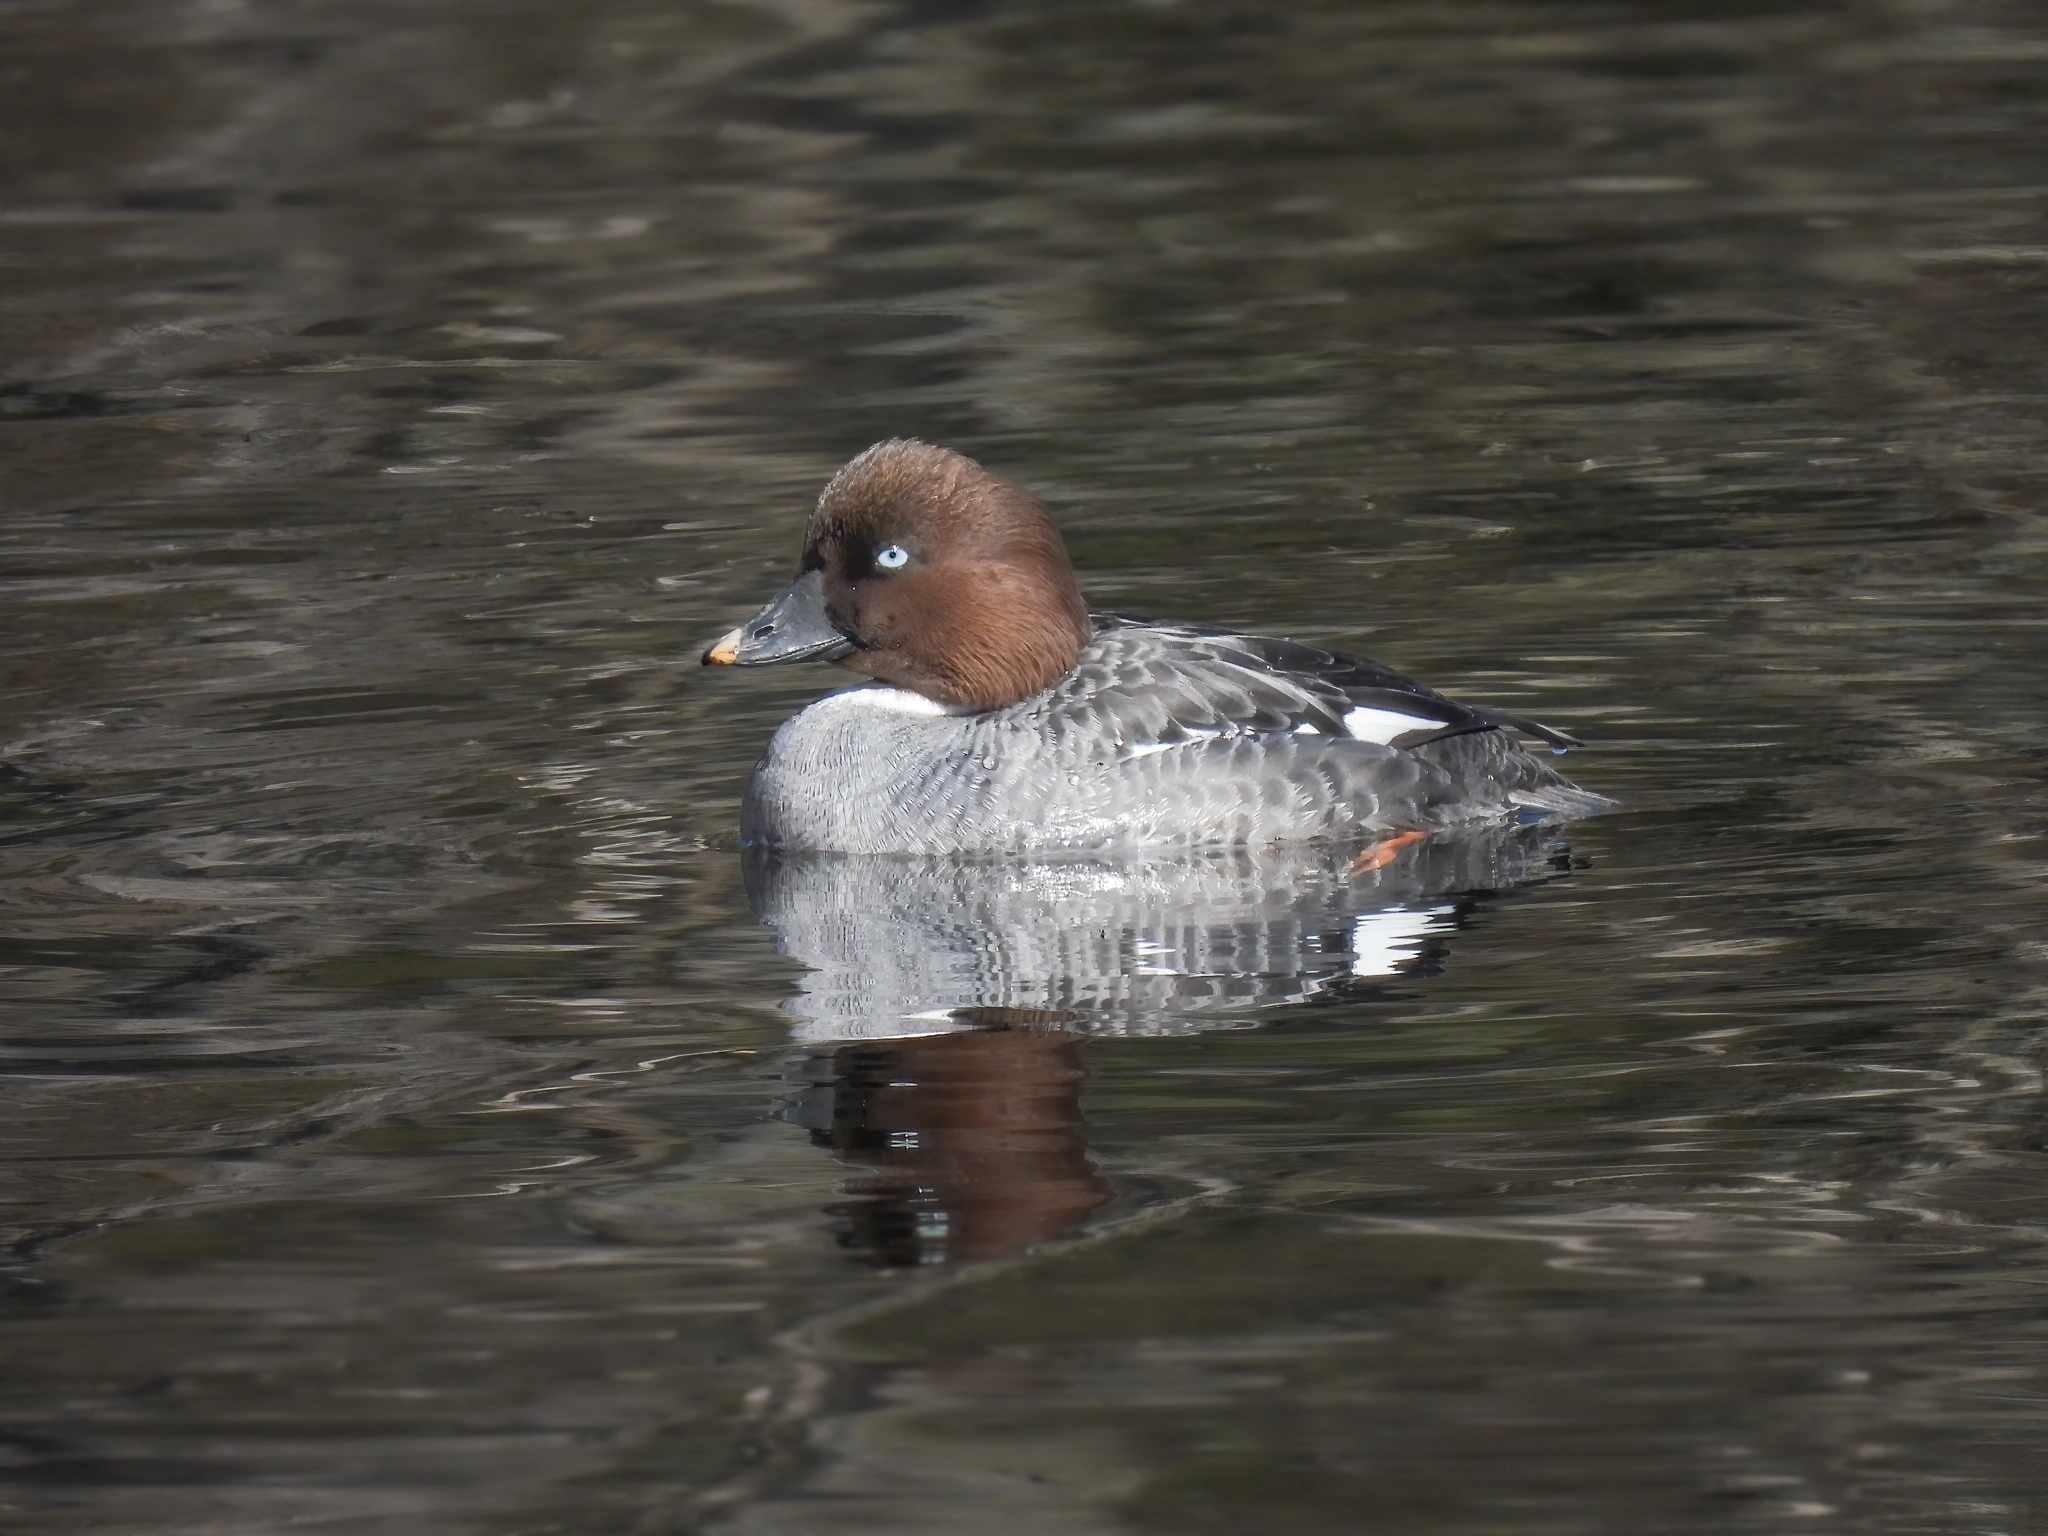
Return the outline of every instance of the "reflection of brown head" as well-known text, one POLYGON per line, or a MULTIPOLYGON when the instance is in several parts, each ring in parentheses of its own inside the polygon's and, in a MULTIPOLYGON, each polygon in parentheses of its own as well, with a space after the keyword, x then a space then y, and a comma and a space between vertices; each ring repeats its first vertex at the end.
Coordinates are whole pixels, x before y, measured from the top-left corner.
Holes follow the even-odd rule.
POLYGON ((908 439, 876 444, 845 466, 826 487, 807 530, 802 569, 823 571, 826 610, 834 626, 858 646, 840 665, 950 705, 979 710, 1009 704, 1047 687, 1069 670, 1093 631, 1059 533, 1036 499, 962 455, 908 439))
POLYGON ((1079 1092, 1084 1076, 1078 1037, 1048 1029, 984 1030, 841 1048, 834 1061, 837 1077, 831 1144, 843 1159, 873 1171, 847 1181, 848 1202, 838 1209, 851 1223, 849 1242, 888 1265, 989 1259, 1068 1234, 1111 1196, 1108 1185, 1094 1174, 1082 1137, 1079 1092))

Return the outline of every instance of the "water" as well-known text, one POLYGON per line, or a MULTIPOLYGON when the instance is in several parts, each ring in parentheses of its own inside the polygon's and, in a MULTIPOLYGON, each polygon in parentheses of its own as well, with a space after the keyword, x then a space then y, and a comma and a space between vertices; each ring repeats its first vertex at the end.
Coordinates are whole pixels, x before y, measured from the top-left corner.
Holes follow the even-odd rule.
POLYGON ((9 1532, 716 1533, 1910 1532, 2048 1531, 2042 1002, 2048 978, 2041 324, 2048 319, 2048 26, 2034 7, 1980 0, 1829 6, 658 3, 82 0, 0 5, 0 523, 8 1213, 0 1509, 9 1532), (1042 492, 1098 604, 1339 644, 1590 738, 1573 775, 1629 806, 1548 842, 1436 852, 1355 886, 1318 867, 909 874, 883 898, 841 870, 745 868, 731 841, 740 784, 766 733, 830 675, 699 671, 696 650, 775 589, 823 476, 868 440, 905 432, 948 442, 1042 492))

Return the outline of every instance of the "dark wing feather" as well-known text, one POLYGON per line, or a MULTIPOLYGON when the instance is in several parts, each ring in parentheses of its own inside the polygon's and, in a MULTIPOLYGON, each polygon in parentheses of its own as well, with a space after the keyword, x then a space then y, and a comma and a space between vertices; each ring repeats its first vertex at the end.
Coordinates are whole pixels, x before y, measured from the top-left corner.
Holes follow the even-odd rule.
POLYGON ((1135 745, 1226 733, 1313 732, 1335 737, 1361 736, 1402 748, 1493 729, 1523 732, 1556 747, 1578 745, 1571 737, 1505 712, 1461 704, 1374 662, 1285 640, 1191 625, 1155 624, 1123 615, 1096 615, 1098 641, 1067 681, 1053 690, 1112 726, 1119 741, 1135 745), (1413 729, 1401 728, 1402 716, 1414 718, 1413 729))

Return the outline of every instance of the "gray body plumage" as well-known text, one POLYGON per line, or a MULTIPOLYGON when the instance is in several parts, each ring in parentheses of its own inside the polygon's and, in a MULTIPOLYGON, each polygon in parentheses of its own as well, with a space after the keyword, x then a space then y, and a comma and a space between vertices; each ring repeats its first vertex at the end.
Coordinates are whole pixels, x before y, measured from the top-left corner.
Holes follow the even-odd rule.
POLYGON ((1456 703, 1368 662, 1278 640, 1104 617, 1075 667, 1054 686, 1004 708, 955 712, 905 690, 866 684, 827 695, 780 727, 750 782, 742 812, 743 840, 772 847, 852 853, 987 854, 1284 844, 1597 812, 1612 802, 1572 785, 1515 740, 1517 730, 1556 742, 1567 740, 1529 722, 1456 703))

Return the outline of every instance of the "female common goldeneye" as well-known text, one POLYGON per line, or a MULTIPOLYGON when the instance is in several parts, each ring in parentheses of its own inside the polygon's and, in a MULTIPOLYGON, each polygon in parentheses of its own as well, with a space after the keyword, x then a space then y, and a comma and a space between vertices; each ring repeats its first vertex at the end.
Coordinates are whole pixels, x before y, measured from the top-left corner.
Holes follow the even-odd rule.
POLYGON ((853 459, 827 484, 807 529, 799 576, 765 608, 705 651, 704 663, 753 666, 820 657, 873 680, 828 694, 780 726, 751 778, 741 814, 747 844, 846 853, 987 854, 1251 845, 1346 839, 1366 844, 1357 867, 1378 868, 1402 844, 1455 825, 1592 814, 1614 803, 1573 785, 1517 742, 1520 733, 1559 749, 1579 744, 1561 733, 1502 712, 1455 702, 1372 662, 1282 640, 1087 612, 1058 532, 1037 500, 962 455, 912 440, 886 440, 853 459))

